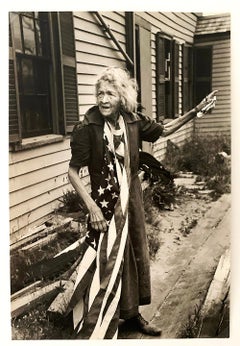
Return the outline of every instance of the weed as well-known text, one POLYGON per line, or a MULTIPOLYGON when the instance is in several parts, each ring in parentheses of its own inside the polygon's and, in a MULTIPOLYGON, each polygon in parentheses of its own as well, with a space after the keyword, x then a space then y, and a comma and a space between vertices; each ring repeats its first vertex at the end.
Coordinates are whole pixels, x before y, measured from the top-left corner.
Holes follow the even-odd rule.
POLYGON ((181 222, 179 230, 183 236, 185 236, 189 235, 193 227, 194 228, 197 224, 197 219, 189 219, 187 216, 184 221, 181 222))
POLYGON ((151 259, 154 260, 158 250, 159 250, 160 246, 159 231, 159 230, 153 227, 151 227, 147 232, 147 238, 148 242, 149 254, 151 259))
POLYGON ((194 313, 188 317, 188 321, 183 327, 183 329, 179 336, 179 338, 195 338, 198 336, 199 328, 201 320, 201 315, 200 308, 196 305, 194 309, 194 313))
POLYGON ((60 322, 55 321, 48 316, 47 307, 49 303, 45 302, 44 304, 40 304, 26 314, 12 320, 12 340, 30 340, 53 339, 71 339, 73 331, 72 323, 69 319, 65 318, 60 322))
POLYGON ((86 209, 86 208, 83 202, 78 193, 74 190, 69 190, 65 192, 64 192, 62 197, 59 198, 59 200, 63 205, 62 209, 66 212, 76 212, 80 210, 84 211, 85 213, 86 209))

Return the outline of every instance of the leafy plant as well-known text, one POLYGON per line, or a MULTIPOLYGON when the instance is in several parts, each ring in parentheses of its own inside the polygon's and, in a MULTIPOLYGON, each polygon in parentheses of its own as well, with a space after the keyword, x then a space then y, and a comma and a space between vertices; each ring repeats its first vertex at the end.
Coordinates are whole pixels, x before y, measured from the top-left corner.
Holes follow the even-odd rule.
POLYGON ((63 204, 63 208, 62 209, 67 212, 76 212, 80 210, 81 210, 85 211, 86 207, 85 207, 83 202, 78 194, 75 190, 69 190, 65 192, 64 191, 63 196, 58 200, 63 204))
POLYGON ((224 160, 219 153, 224 153, 227 155, 231 155, 231 142, 229 136, 219 135, 211 136, 196 136, 189 140, 181 147, 175 145, 170 141, 168 141, 167 150, 164 162, 165 167, 173 172, 186 171, 190 171, 199 176, 198 179, 205 181, 205 186, 209 189, 213 189, 212 197, 216 199, 222 194, 230 191, 230 184, 231 168, 228 161, 224 160))

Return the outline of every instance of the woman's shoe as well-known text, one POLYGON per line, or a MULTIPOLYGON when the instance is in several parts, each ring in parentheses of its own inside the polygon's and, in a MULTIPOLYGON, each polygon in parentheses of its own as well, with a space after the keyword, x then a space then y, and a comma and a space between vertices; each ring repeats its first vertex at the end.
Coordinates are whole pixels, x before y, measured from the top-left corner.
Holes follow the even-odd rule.
POLYGON ((142 317, 143 316, 139 313, 138 315, 126 321, 132 328, 136 329, 144 334, 154 336, 160 336, 161 334, 161 330, 155 326, 152 325, 142 317))

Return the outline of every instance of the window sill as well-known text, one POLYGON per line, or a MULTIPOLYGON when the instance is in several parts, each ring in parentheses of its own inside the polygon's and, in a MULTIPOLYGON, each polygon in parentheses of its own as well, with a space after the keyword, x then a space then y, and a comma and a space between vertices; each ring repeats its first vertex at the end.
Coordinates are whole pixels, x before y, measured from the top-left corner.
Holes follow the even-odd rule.
POLYGON ((21 143, 15 143, 10 145, 10 151, 19 151, 31 149, 35 148, 54 143, 63 141, 64 140, 64 136, 63 135, 49 134, 50 135, 46 135, 34 137, 23 139, 21 143))

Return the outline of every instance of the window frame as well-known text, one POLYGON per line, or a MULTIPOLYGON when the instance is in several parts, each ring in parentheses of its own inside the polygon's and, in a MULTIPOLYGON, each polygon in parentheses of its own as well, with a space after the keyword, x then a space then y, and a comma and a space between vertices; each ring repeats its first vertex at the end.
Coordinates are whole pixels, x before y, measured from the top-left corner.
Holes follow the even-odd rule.
POLYGON ((71 132, 74 125, 79 119, 76 60, 75 42, 73 16, 73 12, 47 12, 49 25, 49 38, 50 42, 49 47, 52 59, 51 58, 49 82, 51 93, 51 116, 53 127, 52 133, 46 136, 46 142, 41 135, 23 139, 21 118, 19 100, 19 93, 16 58, 16 50, 14 45, 13 34, 13 26, 9 20, 9 72, 11 66, 11 77, 9 73, 9 94, 11 97, 9 103, 11 110, 9 113, 9 122, 12 122, 11 131, 9 125, 9 136, 10 150, 19 150, 29 147, 32 138, 32 143, 40 145, 49 142, 61 140, 61 136, 66 135, 71 132), (71 46, 68 45, 71 40, 71 46), (25 141, 27 144, 25 147, 25 141))

